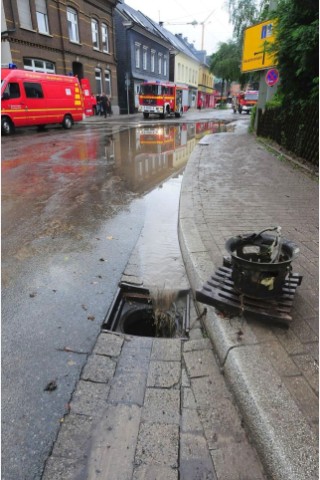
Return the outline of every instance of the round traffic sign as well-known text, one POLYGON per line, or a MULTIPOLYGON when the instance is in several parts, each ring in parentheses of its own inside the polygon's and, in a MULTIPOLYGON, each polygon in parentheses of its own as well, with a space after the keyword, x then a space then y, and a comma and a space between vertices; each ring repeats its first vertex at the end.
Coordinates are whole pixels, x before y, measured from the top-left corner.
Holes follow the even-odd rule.
POLYGON ((272 86, 276 84, 279 80, 279 72, 277 69, 273 68, 273 69, 268 70, 265 77, 266 84, 269 86, 272 86))

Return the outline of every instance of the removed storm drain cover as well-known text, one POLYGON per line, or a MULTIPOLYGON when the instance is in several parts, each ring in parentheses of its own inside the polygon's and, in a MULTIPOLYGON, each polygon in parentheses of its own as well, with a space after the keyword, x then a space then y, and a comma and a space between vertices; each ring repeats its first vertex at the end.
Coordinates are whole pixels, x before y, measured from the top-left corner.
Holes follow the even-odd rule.
POLYGON ((146 337, 178 338, 188 336, 189 326, 189 306, 190 300, 188 291, 161 291, 151 292, 146 289, 137 287, 121 283, 113 303, 102 326, 103 329, 121 333, 146 337))

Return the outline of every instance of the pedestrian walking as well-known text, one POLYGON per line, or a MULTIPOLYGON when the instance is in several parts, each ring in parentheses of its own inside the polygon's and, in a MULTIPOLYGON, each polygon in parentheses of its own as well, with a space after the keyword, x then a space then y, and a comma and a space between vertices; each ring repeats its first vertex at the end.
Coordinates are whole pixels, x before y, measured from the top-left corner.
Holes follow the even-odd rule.
POLYGON ((110 97, 107 97, 107 115, 108 113, 111 117, 112 113, 111 100, 111 98, 110 97))
POLYGON ((98 116, 100 115, 101 103, 101 97, 98 93, 96 96, 96 115, 98 116))
POLYGON ((101 97, 101 101, 100 106, 101 104, 101 115, 104 115, 105 119, 107 116, 107 109, 108 101, 107 97, 105 93, 103 93, 101 97))

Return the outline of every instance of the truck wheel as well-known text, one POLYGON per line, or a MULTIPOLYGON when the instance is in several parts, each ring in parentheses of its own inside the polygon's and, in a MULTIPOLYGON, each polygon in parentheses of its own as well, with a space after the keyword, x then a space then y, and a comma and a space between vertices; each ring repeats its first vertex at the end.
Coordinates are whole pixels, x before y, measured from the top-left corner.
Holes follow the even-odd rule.
POLYGON ((63 128, 67 129, 71 129, 73 124, 72 117, 69 115, 65 115, 65 116, 62 123, 63 128))
POLYGON ((143 115, 144 119, 148 119, 149 117, 149 113, 143 113, 143 115))
POLYGON ((5 136, 7 136, 13 134, 15 129, 13 122, 7 117, 2 117, 1 122, 1 133, 5 136))
POLYGON ((166 107, 161 115, 160 113, 160 118, 163 119, 167 118, 168 114, 170 114, 170 110, 169 112, 167 108, 166 107))

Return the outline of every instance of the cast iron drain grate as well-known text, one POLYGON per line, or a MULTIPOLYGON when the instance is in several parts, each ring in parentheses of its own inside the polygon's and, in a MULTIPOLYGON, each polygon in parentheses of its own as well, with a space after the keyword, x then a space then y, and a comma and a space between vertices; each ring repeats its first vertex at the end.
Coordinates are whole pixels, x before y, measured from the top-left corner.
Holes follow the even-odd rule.
POLYGON ((235 290, 232 278, 232 268, 226 267, 219 267, 211 277, 204 285, 201 290, 196 290, 196 300, 202 303, 216 307, 219 310, 234 315, 249 314, 247 315, 262 320, 271 321, 284 324, 288 326, 292 320, 290 313, 293 304, 294 296, 297 287, 301 284, 302 276, 296 273, 292 273, 288 276, 282 289, 282 293, 278 296, 272 299, 257 299, 243 295, 235 290))
POLYGON ((151 292, 147 289, 134 286, 122 282, 119 287, 116 295, 103 324, 102 329, 127 334, 146 337, 178 338, 187 337, 190 327, 190 300, 189 291, 180 291, 176 292, 168 291, 161 291, 151 292))

